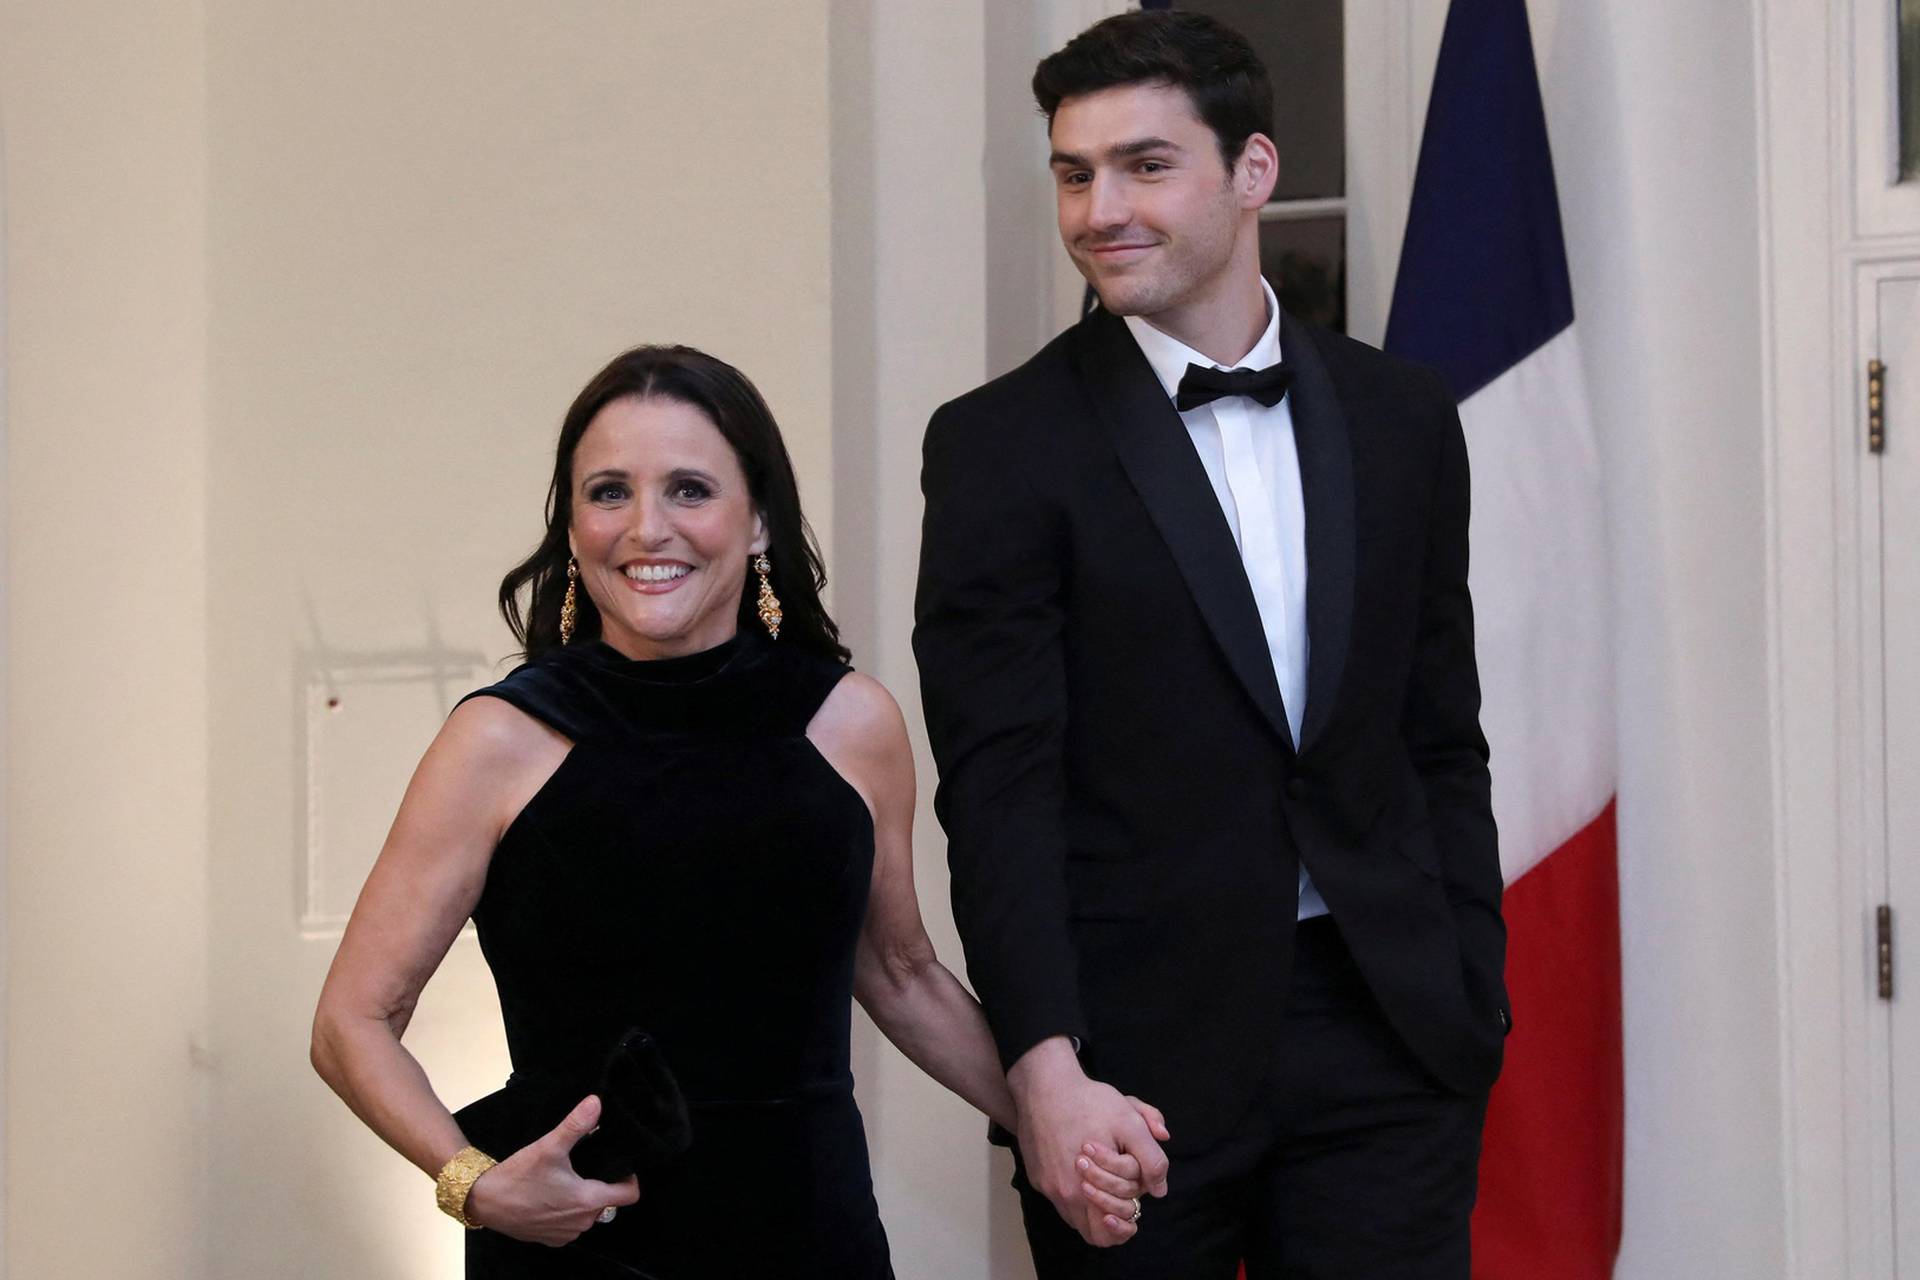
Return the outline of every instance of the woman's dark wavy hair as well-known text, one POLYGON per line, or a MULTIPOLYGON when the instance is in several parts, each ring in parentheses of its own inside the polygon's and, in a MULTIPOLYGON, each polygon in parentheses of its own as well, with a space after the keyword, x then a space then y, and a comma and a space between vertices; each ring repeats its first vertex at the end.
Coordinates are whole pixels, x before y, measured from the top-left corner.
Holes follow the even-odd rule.
MULTIPOLYGON (((498 595, 500 611, 530 660, 561 644, 559 620, 570 553, 568 537, 573 505, 572 465, 579 442, 596 415, 607 405, 620 399, 658 397, 683 403, 707 415, 730 445, 744 470, 751 497, 767 526, 772 585, 784 611, 779 640, 843 662, 851 656, 820 599, 826 577, 817 542, 803 514, 792 464, 775 419, 753 383, 736 368, 699 350, 679 345, 640 346, 617 357, 593 378, 575 399, 562 422, 546 504, 546 533, 537 549, 503 578, 498 595)), ((601 635, 601 618, 587 591, 576 593, 575 641, 601 635)), ((756 609, 757 576, 743 563, 739 627, 760 627, 756 609)))
POLYGON ((1164 85, 1185 91, 1200 118, 1215 134, 1224 163, 1231 170, 1252 133, 1274 135, 1271 81, 1268 71, 1247 40, 1232 28, 1204 14, 1172 10, 1139 10, 1112 16, 1094 24, 1038 64, 1032 82, 1033 94, 1050 127, 1062 99, 1134 84, 1164 85))

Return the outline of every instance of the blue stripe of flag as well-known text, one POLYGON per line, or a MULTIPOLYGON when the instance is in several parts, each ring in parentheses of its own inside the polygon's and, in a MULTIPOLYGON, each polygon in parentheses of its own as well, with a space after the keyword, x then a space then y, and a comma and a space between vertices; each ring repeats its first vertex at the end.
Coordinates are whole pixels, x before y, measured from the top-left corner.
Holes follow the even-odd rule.
POLYGON ((1465 400, 1573 323, 1574 312, 1545 119, 1524 0, 1452 0, 1439 55, 1384 346, 1393 353, 1436 366, 1447 376, 1457 399, 1465 400))

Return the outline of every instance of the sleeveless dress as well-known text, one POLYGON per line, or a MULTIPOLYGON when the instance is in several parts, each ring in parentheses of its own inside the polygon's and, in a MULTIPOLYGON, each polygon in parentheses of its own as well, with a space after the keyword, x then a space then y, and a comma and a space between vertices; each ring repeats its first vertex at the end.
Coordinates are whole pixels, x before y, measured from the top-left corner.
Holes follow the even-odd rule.
POLYGON ((803 734, 847 667, 748 631, 717 648, 685 657, 634 662, 598 640, 555 649, 473 696, 494 696, 549 725, 575 744, 561 765, 510 825, 496 848, 473 919, 499 994, 514 1074, 570 1081, 584 1097, 615 1039, 636 1025, 657 1039, 690 1104, 693 1146, 670 1170, 642 1186, 640 1201, 559 1251, 482 1230, 468 1235, 468 1277, 803 1278, 881 1280, 892 1276, 848 1060, 855 943, 866 907, 875 844, 867 805, 803 734))

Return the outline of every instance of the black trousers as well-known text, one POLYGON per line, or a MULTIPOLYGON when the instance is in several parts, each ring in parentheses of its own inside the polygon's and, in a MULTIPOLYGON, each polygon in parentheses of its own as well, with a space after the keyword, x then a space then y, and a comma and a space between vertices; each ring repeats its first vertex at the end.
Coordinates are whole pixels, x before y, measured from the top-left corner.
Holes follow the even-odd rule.
POLYGON ((1430 1076, 1387 1024, 1331 920, 1324 917, 1300 924, 1287 1016, 1287 1042, 1271 1082, 1234 1135, 1205 1151, 1174 1154, 1166 1199, 1145 1200, 1140 1232, 1127 1244, 1104 1250, 1087 1246, 1016 1168, 1015 1179, 1039 1280, 1231 1280, 1244 1259, 1250 1280, 1469 1280, 1469 1230, 1486 1096, 1451 1093, 1430 1076))

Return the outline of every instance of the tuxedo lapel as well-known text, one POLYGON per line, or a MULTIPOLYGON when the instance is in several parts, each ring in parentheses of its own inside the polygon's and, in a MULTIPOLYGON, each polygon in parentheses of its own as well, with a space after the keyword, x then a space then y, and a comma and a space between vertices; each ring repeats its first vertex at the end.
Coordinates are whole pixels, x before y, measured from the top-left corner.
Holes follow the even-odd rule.
POLYGON ((1097 309, 1080 322, 1075 358, 1081 377, 1123 467, 1168 548, 1198 608, 1236 675, 1282 740, 1291 745, 1291 737, 1258 610, 1231 531, 1185 427, 1122 320, 1097 309))
POLYGON ((1349 647, 1355 584, 1356 543, 1353 462, 1348 425, 1329 372, 1312 335, 1305 326, 1283 310, 1281 336, 1283 359, 1296 371, 1289 395, 1301 475, 1305 522, 1309 651, 1307 694, 1302 730, 1302 751, 1323 731, 1337 696, 1349 647))

